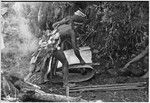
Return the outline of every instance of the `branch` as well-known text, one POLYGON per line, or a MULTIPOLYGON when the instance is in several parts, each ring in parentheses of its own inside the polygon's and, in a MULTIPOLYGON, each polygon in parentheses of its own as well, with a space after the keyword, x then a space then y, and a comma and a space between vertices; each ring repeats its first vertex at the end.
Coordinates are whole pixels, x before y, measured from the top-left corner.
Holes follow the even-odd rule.
POLYGON ((126 64, 121 70, 122 72, 123 70, 123 72, 127 70, 127 68, 130 64, 139 60, 145 56, 148 52, 148 45, 145 50, 144 50, 138 55, 126 64))

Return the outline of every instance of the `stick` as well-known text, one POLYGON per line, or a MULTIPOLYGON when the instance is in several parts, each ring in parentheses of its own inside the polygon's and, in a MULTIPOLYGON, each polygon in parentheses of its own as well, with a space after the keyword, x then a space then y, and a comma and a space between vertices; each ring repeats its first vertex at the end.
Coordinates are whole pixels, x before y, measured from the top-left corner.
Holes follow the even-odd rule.
POLYGON ((75 89, 89 88, 93 88, 102 87, 112 87, 125 86, 140 86, 146 84, 146 82, 139 82, 137 83, 126 83, 116 84, 112 84, 98 85, 94 85, 88 86, 76 87, 70 88, 70 90, 75 89))
POLYGON ((86 88, 82 89, 70 90, 70 92, 83 91, 87 91, 96 90, 100 90, 104 91, 109 90, 124 90, 128 89, 126 90, 131 89, 144 89, 146 87, 142 87, 130 86, 120 86, 122 87, 117 88, 119 87, 105 87, 91 88, 86 88))
POLYGON ((132 83, 118 84, 114 84, 100 85, 87 86, 79 87, 70 88, 70 92, 81 91, 97 90, 117 90, 132 89, 141 89, 146 88, 143 86, 147 83, 145 82, 140 82, 136 83, 132 83))
POLYGON ((100 63, 88 63, 82 64, 78 63, 80 64, 73 64, 69 65, 69 68, 75 68, 84 66, 88 65, 86 66, 90 65, 88 66, 96 65, 100 65, 100 63))
POLYGON ((137 83, 129 83, 117 84, 113 84, 99 85, 85 86, 80 87, 76 87, 70 88, 70 92, 83 91, 100 90, 105 91, 103 90, 107 91, 105 90, 119 90, 134 89, 142 89, 146 88, 144 87, 146 83, 147 82, 139 82, 137 83))
POLYGON ((144 50, 138 55, 126 64, 121 70, 122 71, 126 71, 128 66, 132 63, 139 60, 143 57, 148 53, 148 45, 145 50, 144 50))
POLYGON ((66 89, 66 90, 67 102, 69 102, 69 98, 68 100, 69 96, 69 86, 67 84, 66 89))

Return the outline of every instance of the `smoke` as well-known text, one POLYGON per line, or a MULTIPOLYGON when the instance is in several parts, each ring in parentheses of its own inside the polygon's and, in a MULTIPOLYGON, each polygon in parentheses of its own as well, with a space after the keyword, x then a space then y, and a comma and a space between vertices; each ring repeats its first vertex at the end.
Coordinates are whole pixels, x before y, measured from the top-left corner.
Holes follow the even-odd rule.
POLYGON ((20 43, 19 47, 19 51, 21 51, 24 56, 25 53, 25 55, 37 49, 37 44, 38 40, 37 39, 29 30, 29 25, 27 23, 26 19, 22 18, 20 18, 19 27, 20 33, 19 34, 19 38, 21 38, 22 42, 23 43, 20 43))
MULTIPOLYGON (((1 68, 11 73, 15 73, 20 74, 24 77, 27 73, 28 68, 29 70, 30 63, 29 65, 30 57, 31 53, 32 53, 37 50, 38 46, 38 38, 34 35, 39 31, 34 32, 34 27, 30 26, 33 24, 31 23, 36 23, 36 20, 35 22, 31 22, 31 18, 27 15, 31 12, 30 9, 32 5, 33 10, 34 8, 34 3, 31 4, 29 1, 27 5, 27 2, 14 2, 9 5, 10 4, 8 1, 8 7, 7 14, 9 14, 2 17, 4 20, 3 19, 4 24, 2 24, 2 27, 3 29, 1 33, 4 39, 4 43, 5 47, 1 52, 2 56, 1 57, 1 68), (28 5, 29 3, 30 5, 28 5)), ((39 16, 35 14, 34 16, 39 16)), ((36 9, 35 9, 35 10, 39 11, 36 9)), ((33 11, 32 11, 33 13, 35 12, 33 11)), ((38 29, 37 27, 36 29, 38 29)))
POLYGON ((38 40, 30 30, 32 29, 30 29, 31 27, 29 25, 30 21, 27 17, 26 19, 23 13, 24 13, 24 10, 23 5, 27 5, 26 3, 22 2, 16 2, 13 7, 13 10, 14 8, 16 14, 16 18, 15 18, 17 21, 18 28, 16 29, 18 29, 18 33, 17 34, 19 35, 17 35, 19 39, 21 42, 16 41, 16 46, 17 44, 18 51, 20 55, 20 56, 24 56, 29 54, 30 53, 31 53, 37 49, 38 45, 37 46, 38 40))

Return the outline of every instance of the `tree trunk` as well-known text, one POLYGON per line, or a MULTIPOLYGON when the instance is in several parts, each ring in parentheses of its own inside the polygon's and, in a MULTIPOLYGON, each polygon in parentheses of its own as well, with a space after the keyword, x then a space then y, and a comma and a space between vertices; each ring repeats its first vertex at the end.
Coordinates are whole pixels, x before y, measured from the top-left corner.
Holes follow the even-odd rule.
POLYGON ((48 4, 44 3, 43 2, 40 6, 40 8, 38 14, 38 25, 41 30, 46 30, 46 26, 47 16, 47 11, 49 2, 48 4))

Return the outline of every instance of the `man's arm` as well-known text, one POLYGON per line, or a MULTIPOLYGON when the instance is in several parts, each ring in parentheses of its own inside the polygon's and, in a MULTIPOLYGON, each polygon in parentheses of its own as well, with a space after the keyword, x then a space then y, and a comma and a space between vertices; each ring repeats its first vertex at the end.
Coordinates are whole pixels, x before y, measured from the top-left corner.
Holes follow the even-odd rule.
POLYGON ((69 16, 65 18, 60 21, 57 22, 52 25, 53 28, 57 28, 55 27, 68 23, 70 20, 70 16, 69 16))

